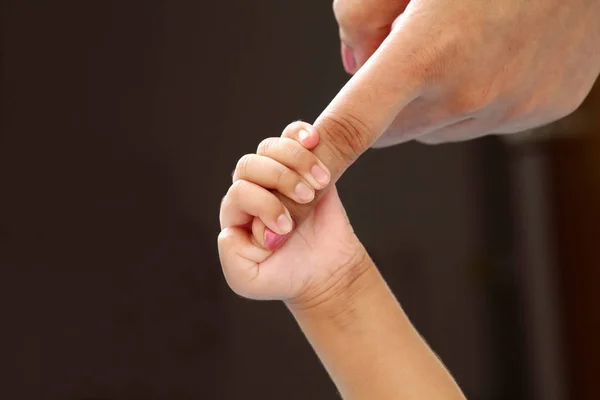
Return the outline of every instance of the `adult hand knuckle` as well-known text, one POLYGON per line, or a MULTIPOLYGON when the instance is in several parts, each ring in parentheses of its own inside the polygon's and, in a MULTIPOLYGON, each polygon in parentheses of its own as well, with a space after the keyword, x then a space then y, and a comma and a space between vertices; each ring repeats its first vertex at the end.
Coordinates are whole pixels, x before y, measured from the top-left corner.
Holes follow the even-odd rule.
MULTIPOLYGON (((464 64, 465 54, 469 54, 468 50, 469 40, 462 31, 456 28, 445 27, 441 27, 434 30, 422 31, 420 40, 415 41, 413 45, 402 50, 405 60, 404 73, 409 77, 422 84, 435 85, 447 85, 449 77, 454 77, 456 71, 462 70, 464 64)), ((416 26, 415 29, 422 30, 422 26, 416 26)))
POLYGON ((344 113, 330 112, 325 118, 322 127, 318 128, 327 136, 327 145, 333 147, 333 153, 346 160, 354 160, 369 147, 375 135, 365 122, 364 118, 355 113, 344 113))
POLYGON ((483 110, 490 106, 492 104, 494 97, 489 87, 484 86, 480 86, 475 88, 470 87, 462 89, 459 93, 449 96, 450 100, 448 103, 449 113, 452 115, 471 115, 483 110))

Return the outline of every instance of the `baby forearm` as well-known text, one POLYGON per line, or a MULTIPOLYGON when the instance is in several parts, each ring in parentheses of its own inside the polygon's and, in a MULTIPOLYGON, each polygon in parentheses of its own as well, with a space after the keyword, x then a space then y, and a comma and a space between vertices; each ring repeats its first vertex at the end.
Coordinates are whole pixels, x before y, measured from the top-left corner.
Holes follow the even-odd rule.
POLYGON ((460 390, 443 365, 413 327, 371 260, 366 257, 360 274, 355 277, 348 288, 335 290, 333 296, 308 305, 287 304, 334 381, 344 399, 396 399, 417 399, 422 400, 437 399, 464 399, 460 390))

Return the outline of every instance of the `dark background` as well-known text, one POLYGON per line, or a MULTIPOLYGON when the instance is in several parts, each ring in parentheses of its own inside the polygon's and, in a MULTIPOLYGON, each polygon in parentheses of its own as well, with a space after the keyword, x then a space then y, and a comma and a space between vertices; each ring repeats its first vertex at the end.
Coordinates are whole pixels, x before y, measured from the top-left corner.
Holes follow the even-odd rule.
MULTIPOLYGON (((296 119, 313 120, 348 79, 341 66, 336 26, 329 2, 149 1, 143 2, 96 1, 4 2, 2 6, 0 165, 0 362, 6 371, 0 377, 0 399, 237 399, 241 398, 336 399, 335 389, 289 314, 281 304, 250 302, 232 294, 222 278, 216 250, 219 203, 229 185, 235 161, 268 136, 278 136, 286 124, 296 119)), ((496 138, 435 147, 411 144, 366 153, 339 182, 340 193, 355 228, 419 330, 452 371, 470 399, 547 398, 535 395, 536 364, 525 348, 532 342, 526 297, 520 276, 512 180, 515 155, 496 138)))

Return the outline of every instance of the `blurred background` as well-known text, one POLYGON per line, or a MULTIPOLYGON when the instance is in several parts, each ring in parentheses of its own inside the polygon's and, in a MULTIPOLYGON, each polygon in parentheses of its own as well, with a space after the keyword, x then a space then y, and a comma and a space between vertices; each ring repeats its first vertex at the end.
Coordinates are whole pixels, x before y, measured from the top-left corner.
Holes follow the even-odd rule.
MULTIPOLYGON (((296 119, 313 121, 347 80, 340 61, 337 29, 329 2, 167 1, 124 2, 108 1, 5 1, 1 4, 0 217, 0 397, 8 399, 336 399, 337 392, 291 316, 281 304, 246 301, 230 292, 221 275, 216 249, 218 209, 237 159, 296 119)), ((433 147, 413 143, 366 153, 339 181, 340 194, 355 228, 418 329, 450 369, 470 399, 599 399, 597 380, 600 328, 600 251, 600 95, 596 89, 578 113, 547 128, 506 139, 493 138, 433 147)))

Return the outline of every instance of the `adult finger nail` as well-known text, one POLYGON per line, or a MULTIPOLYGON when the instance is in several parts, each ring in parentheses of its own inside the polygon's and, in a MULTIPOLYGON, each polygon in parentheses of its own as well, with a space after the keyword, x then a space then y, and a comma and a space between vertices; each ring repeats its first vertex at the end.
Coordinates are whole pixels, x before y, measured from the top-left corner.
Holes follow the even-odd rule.
POLYGON ((354 55, 352 49, 342 42, 341 46, 342 48, 342 59, 345 71, 350 74, 354 72, 356 67, 356 63, 354 55))

